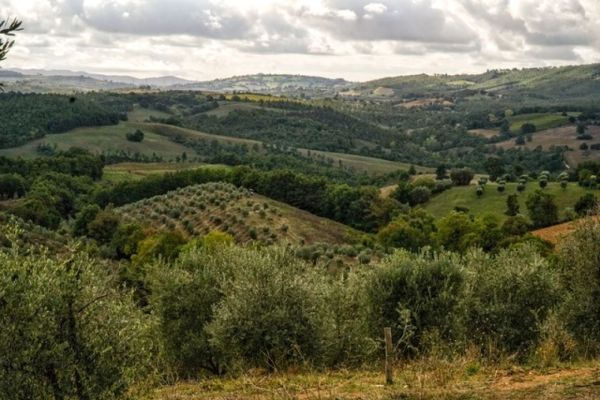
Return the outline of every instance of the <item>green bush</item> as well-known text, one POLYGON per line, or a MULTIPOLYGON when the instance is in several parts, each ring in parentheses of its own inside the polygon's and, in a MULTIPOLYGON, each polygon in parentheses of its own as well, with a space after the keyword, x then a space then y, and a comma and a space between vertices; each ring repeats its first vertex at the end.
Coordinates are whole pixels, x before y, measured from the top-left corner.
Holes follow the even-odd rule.
POLYGON ((225 367, 222 356, 210 343, 211 337, 205 328, 213 318, 213 309, 223 297, 221 287, 224 281, 231 273, 232 264, 223 262, 212 248, 197 247, 183 253, 179 260, 170 265, 159 263, 151 269, 149 281, 151 290, 150 304, 159 321, 159 328, 167 359, 178 373, 187 377, 195 377, 203 369, 215 373, 223 373, 225 367))
POLYGON ((600 348, 600 292, 600 223, 594 219, 585 219, 578 226, 576 230, 562 245, 559 250, 559 263, 563 277, 563 281, 568 294, 561 313, 571 331, 579 341, 583 343, 588 354, 600 354, 600 348))
POLYGON ((557 274, 553 272, 545 259, 541 258, 531 246, 522 246, 518 249, 502 251, 495 258, 477 251, 468 255, 465 259, 469 278, 465 297, 466 327, 468 339, 480 345, 484 352, 492 349, 508 353, 517 353, 524 355, 536 345, 539 338, 540 323, 560 300, 560 288, 557 274))
POLYGON ((460 303, 466 277, 458 257, 448 253, 439 254, 429 253, 412 254, 407 252, 399 251, 382 261, 380 265, 376 266, 367 278, 365 296, 368 307, 368 314, 371 336, 377 338, 381 337, 384 327, 391 327, 395 334, 398 350, 401 354, 410 355, 421 351, 423 335, 435 332, 445 339, 449 340, 460 337, 460 303))
POLYGON ((262 367, 271 370, 276 370, 291 364, 296 364, 304 360, 317 363, 323 360, 327 325, 324 318, 323 283, 318 273, 296 258, 291 251, 281 248, 270 248, 260 251, 247 251, 236 248, 231 248, 226 251, 221 251, 221 256, 234 267, 232 279, 224 284, 223 291, 226 295, 215 309, 214 318, 206 329, 212 336, 211 343, 232 362, 237 361, 249 366, 262 367))
POLYGON ((53 259, 42 253, 32 255, 17 246, 7 251, 0 251, 0 352, 0 399, 117 399, 126 394, 129 388, 146 374, 156 351, 153 339, 153 319, 135 306, 130 293, 122 292, 114 283, 115 279, 105 267, 97 264, 82 253, 73 254, 67 262, 53 259))

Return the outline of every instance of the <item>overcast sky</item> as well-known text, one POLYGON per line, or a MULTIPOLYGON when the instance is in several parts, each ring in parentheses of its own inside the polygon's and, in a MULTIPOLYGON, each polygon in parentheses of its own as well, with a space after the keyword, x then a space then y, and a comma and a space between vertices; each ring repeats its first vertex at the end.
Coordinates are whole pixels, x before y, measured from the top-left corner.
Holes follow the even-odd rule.
POLYGON ((480 72, 490 68, 522 67, 590 63, 600 61, 600 0, 0 0, 0 15, 23 18, 25 30, 17 36, 17 43, 2 67, 67 69, 145 77, 161 75, 173 75, 200 80, 255 73, 285 73, 341 77, 351 80, 366 80, 387 76, 420 73, 480 72))

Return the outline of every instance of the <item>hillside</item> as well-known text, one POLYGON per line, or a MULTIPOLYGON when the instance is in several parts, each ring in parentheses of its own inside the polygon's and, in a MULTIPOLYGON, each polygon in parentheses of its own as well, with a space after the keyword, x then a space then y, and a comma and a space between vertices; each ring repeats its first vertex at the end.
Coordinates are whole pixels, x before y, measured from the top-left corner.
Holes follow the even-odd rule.
POLYGON ((309 213, 225 183, 211 183, 187 187, 121 207, 115 210, 127 221, 133 221, 157 229, 176 229, 190 236, 203 235, 215 230, 225 232, 233 236, 237 243, 244 243, 255 240, 265 243, 286 242, 294 244, 313 244, 318 243, 341 244, 346 243, 350 234, 355 231, 345 225, 313 215, 309 213))
POLYGON ((570 125, 544 130, 536 132, 531 135, 531 141, 527 140, 524 145, 518 146, 514 138, 494 144, 494 146, 505 149, 510 149, 520 147, 528 149, 534 149, 540 146, 547 151, 552 147, 558 147, 565 146, 570 149, 565 154, 565 159, 571 167, 575 167, 579 162, 591 160, 596 161, 600 159, 600 151, 591 149, 581 149, 580 147, 584 142, 589 146, 600 143, 600 126, 589 126, 585 132, 592 138, 585 140, 581 140, 577 139, 576 126, 572 125, 570 125))
POLYGON ((331 94, 350 86, 351 83, 343 79, 332 79, 312 76, 296 75, 255 74, 208 81, 191 83, 183 85, 172 86, 171 89, 196 90, 220 92, 249 92, 275 94, 291 94, 295 93, 299 94, 302 92, 306 94, 331 94))
POLYGON ((600 64, 589 64, 591 65, 503 70, 490 70, 484 73, 478 74, 444 75, 428 75, 424 74, 392 77, 376 80, 360 84, 355 88, 366 95, 373 95, 376 90, 383 88, 393 89, 393 95, 399 97, 431 97, 435 95, 448 96, 468 96, 484 90, 494 95, 514 96, 519 95, 535 95, 540 98, 553 96, 562 97, 571 97, 575 96, 597 98, 600 87, 600 64))
MULTIPOLYGON (((441 218, 448 214, 456 207, 464 207, 468 209, 469 213, 477 216, 494 215, 501 221, 505 220, 507 217, 504 213, 506 209, 506 198, 511 194, 516 193, 516 183, 506 183, 506 189, 503 193, 497 192, 495 183, 488 183, 481 198, 476 196, 475 185, 454 187, 434 197, 423 207, 436 218, 441 218)), ((562 189, 558 183, 550 181, 544 191, 555 196, 560 218, 564 217, 564 212, 567 207, 573 207, 579 198, 586 193, 595 193, 595 191, 583 188, 575 183, 570 183, 566 189, 562 189)), ((523 192, 518 194, 520 213, 527 216, 526 200, 529 195, 539 188, 537 182, 529 182, 523 192)))

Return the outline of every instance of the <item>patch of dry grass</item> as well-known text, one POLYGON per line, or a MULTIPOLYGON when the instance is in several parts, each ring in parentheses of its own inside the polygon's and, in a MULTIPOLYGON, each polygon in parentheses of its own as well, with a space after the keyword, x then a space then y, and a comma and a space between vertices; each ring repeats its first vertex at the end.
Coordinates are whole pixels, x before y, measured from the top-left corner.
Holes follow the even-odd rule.
POLYGON ((304 400, 349 399, 379 400, 388 399, 480 399, 499 400, 512 399, 516 400, 535 399, 600 399, 600 364, 595 362, 579 366, 566 366, 554 369, 538 370, 510 367, 499 369, 492 366, 481 366, 471 359, 444 361, 427 358, 407 365, 397 365, 394 384, 386 387, 383 371, 373 370, 342 370, 319 373, 282 373, 270 375, 255 370, 239 378, 215 378, 192 382, 184 382, 157 389, 144 400, 185 400, 198 399, 207 400, 242 399, 265 400, 269 399, 304 400))

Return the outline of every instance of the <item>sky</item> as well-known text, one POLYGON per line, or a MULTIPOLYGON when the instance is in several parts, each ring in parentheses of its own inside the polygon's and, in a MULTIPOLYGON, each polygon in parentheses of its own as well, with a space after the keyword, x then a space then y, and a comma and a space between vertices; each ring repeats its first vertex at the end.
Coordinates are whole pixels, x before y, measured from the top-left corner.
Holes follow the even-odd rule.
POLYGON ((15 17, 23 20, 25 30, 16 36, 16 43, 2 67, 82 70, 89 72, 147 77, 163 75, 173 75, 196 80, 204 80, 256 73, 280 73, 314 75, 362 81, 389 76, 423 73, 454 73, 481 72, 487 69, 582 64, 600 61, 600 0, 0 0, 0 18, 15 17))

